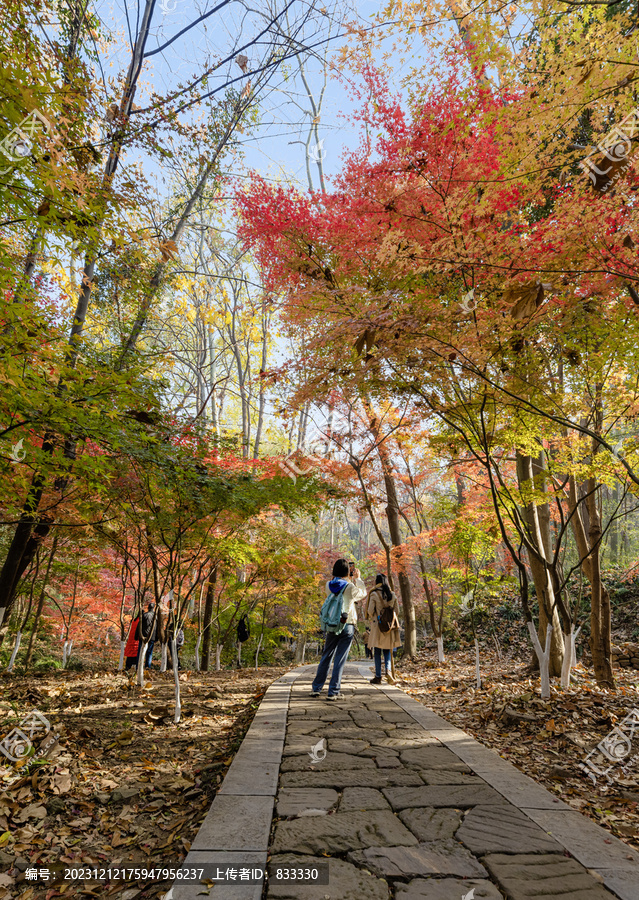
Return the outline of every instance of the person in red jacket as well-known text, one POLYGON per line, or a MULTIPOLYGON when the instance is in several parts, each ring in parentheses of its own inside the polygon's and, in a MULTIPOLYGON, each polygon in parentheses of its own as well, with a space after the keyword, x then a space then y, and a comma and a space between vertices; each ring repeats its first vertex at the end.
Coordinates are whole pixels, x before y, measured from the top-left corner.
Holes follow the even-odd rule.
POLYGON ((140 648, 140 639, 139 616, 136 616, 133 620, 130 627, 129 634, 125 648, 126 663, 125 668, 127 669, 137 666, 140 648))

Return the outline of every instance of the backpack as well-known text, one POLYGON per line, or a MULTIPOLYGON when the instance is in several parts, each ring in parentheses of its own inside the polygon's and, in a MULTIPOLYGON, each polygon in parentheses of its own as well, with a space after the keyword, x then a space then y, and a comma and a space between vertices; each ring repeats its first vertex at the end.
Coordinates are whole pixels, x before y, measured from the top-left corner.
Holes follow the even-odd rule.
POLYGON ((249 639, 250 635, 250 628, 248 618, 246 615, 243 615, 239 621, 237 627, 237 642, 242 643, 249 639))
POLYGON ((378 628, 381 633, 389 633, 394 623, 395 614, 392 606, 386 606, 378 616, 378 628))
POLYGON ((324 632, 339 634, 343 631, 344 625, 341 621, 341 617, 343 609, 343 601, 344 587, 339 594, 329 593, 321 608, 320 615, 320 620, 323 633, 324 632))

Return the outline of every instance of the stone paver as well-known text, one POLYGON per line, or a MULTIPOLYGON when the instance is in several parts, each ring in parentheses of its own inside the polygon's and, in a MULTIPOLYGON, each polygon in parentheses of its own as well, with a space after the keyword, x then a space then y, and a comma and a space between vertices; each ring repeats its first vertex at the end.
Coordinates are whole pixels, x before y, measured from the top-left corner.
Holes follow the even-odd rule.
POLYGON ((446 770, 453 770, 470 773, 470 769, 451 751, 439 744, 432 744, 427 746, 404 750, 400 754, 403 764, 410 768, 415 768, 427 770, 439 769, 446 770))
POLYGON ((277 802, 277 815, 281 818, 301 815, 311 810, 319 810, 326 812, 337 805, 339 795, 336 790, 321 788, 315 789, 292 789, 288 791, 280 791, 277 802))
POLYGON ((422 842, 452 839, 461 824, 463 814, 461 810, 446 808, 434 808, 424 807, 403 810, 399 813, 399 817, 416 836, 422 842))
POLYGON ((504 800, 500 794, 484 782, 473 785, 438 785, 413 788, 399 787, 389 787, 384 789, 384 794, 395 811, 411 807, 439 807, 468 808, 483 804, 503 804, 504 800))
POLYGON ((495 852, 515 854, 520 853, 562 853, 562 847, 539 827, 513 806, 504 804, 492 806, 478 806, 468 811, 461 826, 456 834, 456 838, 477 855, 495 852))
POLYGON ((390 810, 354 810, 320 818, 299 819, 279 824, 276 828, 271 848, 273 853, 292 852, 318 854, 326 853, 341 854, 348 850, 370 847, 387 847, 406 846, 417 843, 417 839, 390 810))
POLYGON ((396 893, 396 900, 454 900, 458 900, 469 895, 472 891, 474 900, 503 900, 503 896, 491 882, 472 879, 464 880, 448 878, 440 879, 415 879, 407 885, 399 884, 396 893))
MULTIPOLYGON (((505 760, 392 685, 370 686, 368 671, 347 664, 341 698, 334 704, 308 696, 315 666, 292 671, 270 687, 185 862, 266 863, 268 846, 270 866, 301 869, 329 861, 329 885, 268 883, 264 893, 261 885, 215 885, 211 892, 218 900, 407 900, 500 900, 639 900, 639 854, 525 776, 505 760), (317 761, 310 757, 317 747, 317 761)), ((194 900, 202 894, 202 885, 175 886, 171 900, 194 900)))
POLYGON ((273 797, 261 796, 238 796, 219 793, 215 798, 207 815, 190 849, 198 850, 267 851, 269 831, 273 810, 273 797))
POLYGON ((610 900, 610 894, 576 861, 560 855, 507 855, 497 854, 485 856, 482 860, 490 872, 504 888, 511 900, 553 900, 558 897, 562 900, 610 900))
POLYGON ((309 749, 307 746, 307 756, 294 756, 283 759, 281 766, 281 772, 318 771, 320 765, 322 771, 329 769, 375 769, 375 764, 373 760, 361 756, 343 753, 330 753, 319 763, 312 764, 310 757, 308 755, 309 749))
POLYGON ((359 739, 335 738, 328 738, 328 746, 330 750, 339 753, 361 753, 368 749, 370 745, 367 741, 359 739))
POLYGON ((339 807, 340 812, 352 810, 370 810, 381 809, 388 810, 390 808, 388 803, 380 791, 371 788, 363 787, 346 787, 343 792, 339 807))
POLYGON ((394 846, 374 847, 348 854, 349 859, 383 877, 404 877, 455 875, 461 877, 487 876, 485 869, 471 853, 454 840, 420 843, 413 847, 402 847, 394 846))
POLYGON ((380 770, 375 767, 366 770, 357 769, 334 770, 327 768, 323 770, 318 766, 307 772, 283 772, 279 783, 284 787, 301 787, 306 786, 331 787, 338 789, 353 786, 384 788, 394 785, 413 786, 423 785, 423 781, 416 772, 388 769, 380 770))

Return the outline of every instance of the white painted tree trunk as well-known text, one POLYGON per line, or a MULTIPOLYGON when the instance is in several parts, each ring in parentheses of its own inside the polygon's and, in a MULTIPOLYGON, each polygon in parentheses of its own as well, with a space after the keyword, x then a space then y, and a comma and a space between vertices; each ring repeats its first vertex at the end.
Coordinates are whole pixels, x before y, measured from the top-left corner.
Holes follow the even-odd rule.
POLYGON ((549 670, 550 654, 552 634, 552 626, 548 625, 546 633, 546 641, 545 648, 542 650, 540 642, 533 622, 528 622, 527 625, 530 637, 539 662, 541 686, 541 695, 542 699, 550 699, 550 679, 549 670))
POLYGON ((301 637, 296 641, 295 654, 295 661, 299 664, 303 664, 304 662, 306 647, 306 637, 301 637))
POLYGON ((195 671, 200 672, 200 658, 199 651, 201 640, 201 635, 198 635, 196 644, 195 649, 195 671))
POLYGON ((216 644, 215 653, 215 670, 220 672, 221 666, 221 653, 223 648, 223 644, 216 644))
POLYGON ((242 668, 241 667, 242 663, 241 658, 241 650, 242 646, 240 642, 238 640, 237 645, 237 659, 238 667, 242 668))
POLYGON ((573 655, 572 650, 574 635, 574 631, 571 630, 571 634, 564 634, 565 649, 561 672, 560 685, 563 688, 568 688, 570 684, 570 673, 572 665, 572 659, 573 655))
POLYGON ((123 671, 124 667, 125 653, 126 641, 121 639, 120 644, 120 655, 118 667, 118 671, 123 671))
POLYGON ((62 659, 62 666, 63 670, 66 666, 67 662, 67 654, 68 642, 66 639, 63 644, 62 659))
POLYGON ((73 645, 73 640, 68 641, 67 650, 67 665, 70 659, 73 645))
POLYGON ((166 672, 167 668, 167 643, 163 642, 161 646, 161 657, 160 672, 166 672))
POLYGON ((145 683, 144 674, 144 668, 145 658, 148 646, 148 641, 142 641, 138 660, 137 675, 137 682, 140 687, 144 687, 145 683))
POLYGON ((258 662, 259 654, 261 646, 263 639, 263 634, 260 634, 260 636, 255 655, 255 670, 257 673, 258 669, 258 662))
POLYGON ((570 677, 571 669, 576 663, 576 639, 581 628, 581 626, 576 632, 573 626, 569 635, 564 635, 565 645, 565 651, 562 665, 561 678, 560 683, 562 688, 568 688, 570 685, 570 677))
POLYGON ((0 607, 0 627, 2 626, 2 622, 3 622, 6 609, 6 607, 2 607, 1 609, 0 607))
POLYGON ((445 659, 443 643, 443 636, 437 636, 436 638, 437 650, 438 662, 441 663, 445 662, 445 659))
POLYGON ((574 668, 577 664, 576 646, 577 640, 583 626, 579 626, 574 633, 572 643, 572 657, 571 664, 574 668))
POLYGON ((20 647, 22 632, 18 630, 15 640, 13 649, 8 666, 6 671, 10 673, 13 669, 16 657, 20 647))
POLYGON ((475 636, 474 644, 475 642, 475 652, 476 674, 476 686, 478 690, 481 689, 482 684, 481 682, 480 659, 480 650, 478 640, 475 636))
POLYGON ((175 688, 175 710, 174 723, 179 724, 181 717, 181 707, 180 688, 177 651, 175 638, 170 641, 171 649, 175 688))

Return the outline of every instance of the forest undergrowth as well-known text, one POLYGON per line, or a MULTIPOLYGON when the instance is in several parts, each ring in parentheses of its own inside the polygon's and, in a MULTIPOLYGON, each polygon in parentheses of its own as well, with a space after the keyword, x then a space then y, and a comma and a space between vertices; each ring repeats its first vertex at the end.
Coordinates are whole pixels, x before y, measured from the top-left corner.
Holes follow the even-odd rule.
POLYGON ((145 885, 122 881, 99 885, 81 882, 32 886, 24 879, 27 865, 115 866, 148 867, 181 863, 245 734, 268 684, 283 673, 283 668, 263 668, 257 673, 247 669, 205 673, 184 672, 181 676, 182 722, 173 725, 173 673, 151 672, 144 689, 134 686, 125 673, 88 673, 57 672, 41 676, 14 678, 4 675, 0 709, 0 731, 4 734, 34 708, 46 716, 60 741, 43 763, 31 767, 24 778, 7 766, 0 768, 0 896, 25 900, 51 900, 56 897, 112 897, 124 900, 162 896, 171 885, 168 881, 145 885))

